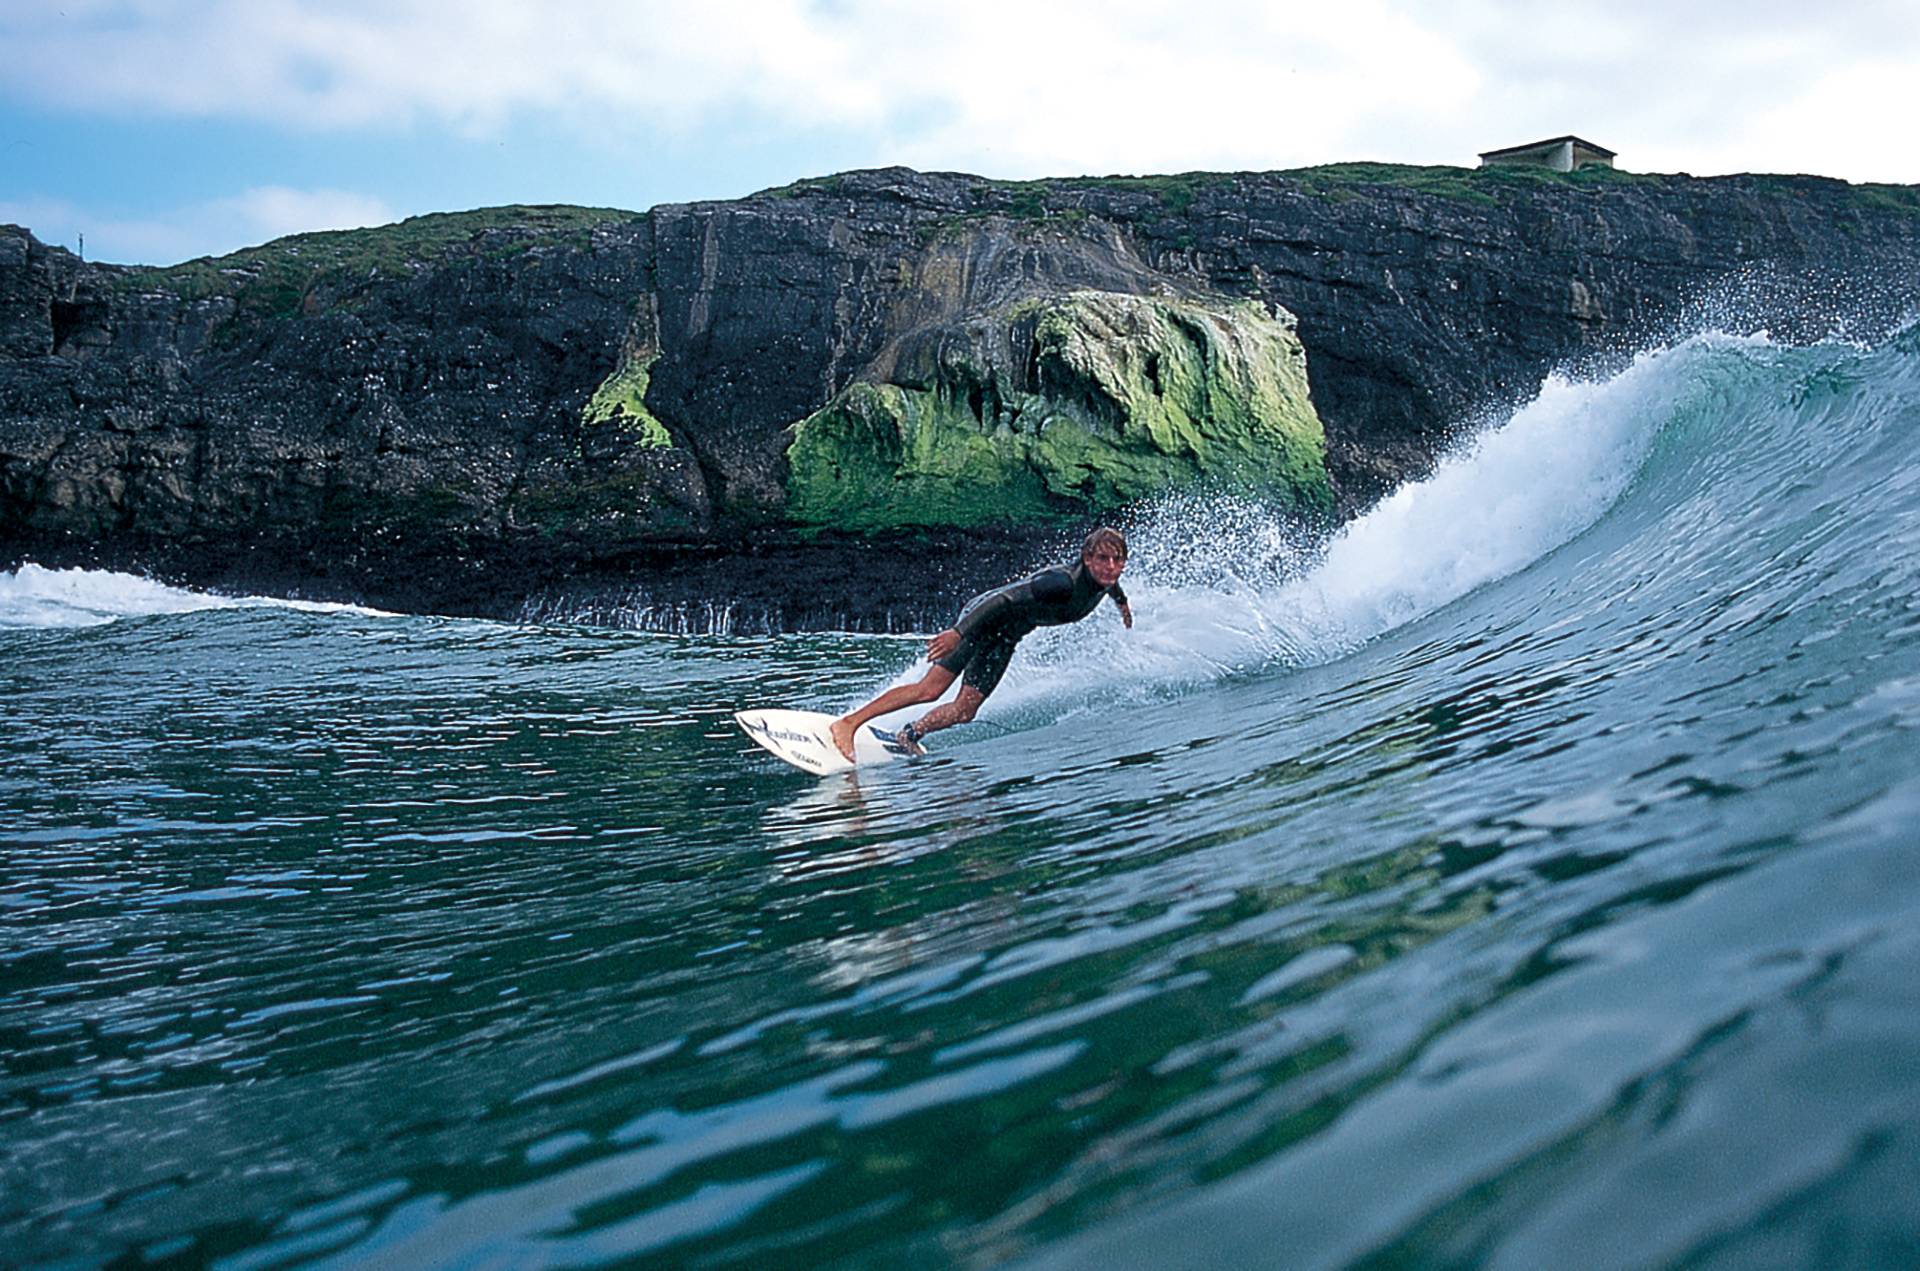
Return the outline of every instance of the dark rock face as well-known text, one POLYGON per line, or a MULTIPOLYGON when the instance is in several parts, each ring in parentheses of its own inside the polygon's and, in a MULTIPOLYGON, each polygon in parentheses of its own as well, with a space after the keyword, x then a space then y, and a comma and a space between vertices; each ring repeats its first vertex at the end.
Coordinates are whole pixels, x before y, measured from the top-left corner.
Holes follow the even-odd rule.
POLYGON ((849 174, 725 203, 662 207, 648 214, 507 208, 342 235, 309 235, 165 271, 89 265, 15 227, 0 227, 0 561, 132 567, 196 583, 360 597, 382 605, 511 614, 528 595, 674 610, 733 600, 774 626, 832 623, 885 627, 925 597, 940 606, 1047 553, 1020 535, 839 539, 803 532, 786 517, 788 429, 860 379, 926 389, 937 379, 943 347, 981 339, 969 316, 1069 290, 1259 302, 1296 314, 1340 510, 1350 513, 1429 465, 1455 426, 1483 407, 1524 398, 1555 365, 1603 365, 1677 325, 1712 288, 1749 275, 1773 289, 1770 330, 1818 334, 1826 313, 1801 301, 1843 282, 1877 293, 1891 311, 1920 291, 1920 191, 1804 178, 1693 178, 1346 167, 1307 172, 1015 183, 895 170, 849 174), (670 443, 583 410, 603 381, 645 367, 644 406, 670 443), (939 581, 881 597, 872 576, 913 578, 927 553, 942 561, 939 581))
POLYGON ((22 246, 29 280, 46 279, 46 296, 25 316, 8 311, 10 347, 40 347, 43 355, 0 360, 0 549, 19 556, 156 566, 165 571, 245 582, 256 567, 269 578, 349 592, 420 562, 438 570, 500 540, 514 495, 554 447, 543 438, 574 435, 580 385, 607 374, 633 305, 632 278, 645 275, 644 221, 629 217, 625 231, 604 234, 586 251, 536 246, 514 254, 490 254, 484 242, 388 282, 323 281, 298 296, 291 315, 250 313, 251 292, 190 299, 166 288, 161 272, 85 267, 15 231, 0 231, 0 243, 22 246))

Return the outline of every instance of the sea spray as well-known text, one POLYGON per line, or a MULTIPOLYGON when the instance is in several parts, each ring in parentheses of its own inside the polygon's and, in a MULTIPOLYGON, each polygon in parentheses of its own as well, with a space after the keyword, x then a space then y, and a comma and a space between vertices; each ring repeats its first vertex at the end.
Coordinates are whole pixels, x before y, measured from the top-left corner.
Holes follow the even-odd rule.
POLYGON ((1664 432, 1677 432, 1688 463, 1721 469, 1741 460, 1737 418, 1776 411, 1802 391, 1795 379, 1861 354, 1852 345, 1790 350, 1763 337, 1707 333, 1668 348, 1644 351, 1616 375, 1594 381, 1551 375, 1531 401, 1463 440, 1426 479, 1404 487, 1317 546, 1301 528, 1255 504, 1175 498, 1148 510, 1133 528, 1134 556, 1125 579, 1139 621, 1126 633, 1103 612, 1073 627, 1043 630, 1027 641, 987 712, 1017 712, 1021 718, 1118 696, 1156 696, 1227 676, 1324 663, 1547 558, 1599 522, 1636 481, 1664 432))
MULTIPOLYGON (((1011 711, 1024 718, 1054 702, 1069 710, 1080 700, 1144 694, 1153 697, 1226 676, 1325 661, 1527 565, 1590 525, 1618 497, 1640 462, 1661 419, 1690 383, 1691 367, 1716 339, 1705 337, 1674 349, 1644 353, 1621 374, 1596 382, 1551 376, 1531 402, 1462 442, 1427 479, 1402 488, 1323 543, 1277 510, 1242 498, 1174 496, 1145 509, 1130 526, 1131 559, 1124 581, 1139 621, 1124 632, 1104 606, 1075 626, 1041 630, 1026 640, 983 719, 1011 711)), ((918 677, 917 666, 895 678, 897 684, 918 677)))
POLYGON ((120 619, 200 612, 206 610, 270 606, 311 613, 342 613, 369 616, 392 616, 381 611, 351 604, 256 597, 236 597, 168 585, 142 576, 119 572, 71 568, 51 570, 29 562, 12 571, 0 573, 0 628, 71 628, 103 625, 120 619))
POLYGON ((143 577, 125 573, 76 569, 51 570, 30 563, 0 576, 0 626, 61 628, 100 625, 125 617, 193 612, 201 609, 235 607, 245 601, 169 586, 143 577))

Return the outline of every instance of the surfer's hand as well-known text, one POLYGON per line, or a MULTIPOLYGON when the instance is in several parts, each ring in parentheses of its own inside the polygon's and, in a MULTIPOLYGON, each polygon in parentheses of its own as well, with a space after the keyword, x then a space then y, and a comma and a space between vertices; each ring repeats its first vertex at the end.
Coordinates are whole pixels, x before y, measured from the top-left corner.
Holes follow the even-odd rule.
POLYGON ((1133 625, 1133 615, 1129 605, 1121 604, 1119 609, 1123 622, 1125 628, 1130 629, 1133 625))
POLYGON ((959 633, 952 628, 940 632, 929 640, 926 651, 928 662, 936 661, 947 656, 953 652, 960 642, 959 633))

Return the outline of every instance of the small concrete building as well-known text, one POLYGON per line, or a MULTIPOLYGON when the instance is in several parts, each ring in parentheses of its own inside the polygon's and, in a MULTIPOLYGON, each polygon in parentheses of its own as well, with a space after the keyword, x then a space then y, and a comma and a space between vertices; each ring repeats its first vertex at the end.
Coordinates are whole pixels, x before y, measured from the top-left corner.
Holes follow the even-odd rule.
POLYGON ((1613 167, 1615 152, 1571 135, 1480 153, 1480 166, 1511 165, 1540 166, 1563 172, 1570 172, 1591 164, 1613 167))

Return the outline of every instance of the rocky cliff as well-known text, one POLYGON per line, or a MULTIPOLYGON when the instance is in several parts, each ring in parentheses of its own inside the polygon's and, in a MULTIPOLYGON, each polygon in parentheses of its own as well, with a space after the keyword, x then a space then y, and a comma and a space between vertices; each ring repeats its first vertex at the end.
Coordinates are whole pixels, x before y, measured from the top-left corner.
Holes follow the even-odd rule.
POLYGON ((1253 491, 1307 520, 1337 519, 1426 467, 1460 422, 1531 392, 1551 367, 1604 363, 1688 322, 1706 296, 1756 297, 1774 332, 1822 329, 1841 285, 1892 311, 1920 292, 1920 191, 1809 179, 1342 166, 1286 173, 1006 182, 889 169, 827 178, 730 202, 619 211, 528 207, 422 218, 377 230, 302 236, 164 270, 87 264, 15 227, 0 227, 0 566, 24 559, 140 568, 196 583, 345 595, 406 607, 514 613, 530 595, 687 616, 719 604, 767 625, 920 623, 969 588, 997 580, 1082 525, 1170 488, 1216 486, 1253 491))

